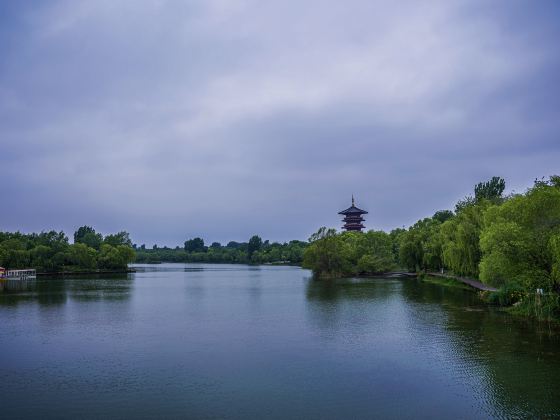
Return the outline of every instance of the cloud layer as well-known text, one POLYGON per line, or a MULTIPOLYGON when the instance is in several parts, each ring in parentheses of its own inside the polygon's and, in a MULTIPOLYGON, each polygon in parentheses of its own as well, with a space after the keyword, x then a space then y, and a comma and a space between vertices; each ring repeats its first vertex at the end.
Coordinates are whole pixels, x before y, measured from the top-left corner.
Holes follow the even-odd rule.
POLYGON ((221 241, 246 239, 255 232, 273 240, 304 239, 321 225, 339 226, 338 211, 347 206, 353 192, 360 206, 369 210, 367 226, 378 230, 407 225, 442 208, 450 208, 478 182, 497 174, 506 178, 510 189, 524 190, 534 178, 559 172, 560 150, 560 53, 558 49, 560 9, 557 2, 465 1, 390 2, 353 0, 345 2, 305 1, 262 2, 249 0, 161 1, 44 1, 34 8, 5 2, 0 17, 0 136, 1 194, 9 204, 0 207, 0 230, 73 229, 87 223, 105 232, 127 229, 137 243, 177 244, 194 235, 221 241))

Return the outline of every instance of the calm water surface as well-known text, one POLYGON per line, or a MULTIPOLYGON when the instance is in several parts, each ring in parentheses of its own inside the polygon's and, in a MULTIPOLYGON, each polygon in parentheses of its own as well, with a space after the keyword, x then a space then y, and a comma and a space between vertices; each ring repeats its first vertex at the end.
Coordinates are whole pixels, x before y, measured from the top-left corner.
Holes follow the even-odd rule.
POLYGON ((30 291, 0 294, 0 415, 4 418, 321 418, 463 418, 560 417, 560 335, 546 326, 519 321, 478 303, 475 293, 448 289, 411 280, 387 278, 317 282, 310 279, 309 272, 293 267, 164 264, 139 266, 139 272, 121 278, 39 280, 30 291))

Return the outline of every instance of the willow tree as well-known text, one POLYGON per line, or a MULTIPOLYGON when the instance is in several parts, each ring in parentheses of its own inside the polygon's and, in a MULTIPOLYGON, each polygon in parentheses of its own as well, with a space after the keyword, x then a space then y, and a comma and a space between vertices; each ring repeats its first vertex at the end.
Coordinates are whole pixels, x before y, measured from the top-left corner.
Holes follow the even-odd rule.
POLYGON ((486 200, 464 206, 455 216, 441 225, 443 263, 456 274, 473 277, 478 277, 479 271, 479 265, 482 256, 482 252, 480 248, 480 236, 483 226, 483 217, 485 212, 492 204, 486 200))
POLYGON ((312 269, 315 274, 320 277, 336 277, 348 271, 348 267, 345 267, 345 243, 338 238, 335 229, 329 229, 322 227, 309 238, 310 245, 305 249, 303 260, 303 267, 312 269))
POLYGON ((520 283, 525 289, 543 288, 549 290, 557 288, 560 281, 560 187, 552 183, 539 182, 525 194, 513 196, 502 205, 489 208, 484 217, 484 228, 480 241, 483 257, 480 266, 481 280, 497 286, 512 282, 520 283))

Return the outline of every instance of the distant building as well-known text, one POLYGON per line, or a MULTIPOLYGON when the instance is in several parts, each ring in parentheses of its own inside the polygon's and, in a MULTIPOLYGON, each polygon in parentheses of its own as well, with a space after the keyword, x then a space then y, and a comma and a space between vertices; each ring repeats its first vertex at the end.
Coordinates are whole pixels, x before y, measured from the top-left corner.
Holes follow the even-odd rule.
POLYGON ((352 194, 352 205, 347 209, 339 212, 340 215, 344 215, 343 223, 345 223, 343 227, 346 231, 360 231, 366 227, 361 223, 366 220, 361 216, 368 213, 367 211, 360 209, 355 206, 354 198, 352 194))

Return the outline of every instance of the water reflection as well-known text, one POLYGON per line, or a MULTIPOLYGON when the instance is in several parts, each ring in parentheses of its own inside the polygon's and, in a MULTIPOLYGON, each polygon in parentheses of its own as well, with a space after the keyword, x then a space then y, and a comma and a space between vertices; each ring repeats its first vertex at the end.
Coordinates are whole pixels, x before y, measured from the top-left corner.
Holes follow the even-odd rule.
POLYGON ((482 304, 474 293, 444 288, 410 279, 346 279, 320 283, 307 278, 309 273, 298 268, 163 264, 118 277, 40 279, 33 290, 11 294, 0 294, 0 351, 0 370, 7 385, 0 399, 5 418, 78 417, 84 413, 94 418, 159 418, 211 417, 266 418, 277 412, 278 418, 357 418, 432 417, 436 418, 551 417, 560 413, 560 336, 529 322, 521 322, 482 304), (83 395, 95 395, 88 401, 83 395))
POLYGON ((133 274, 116 274, 114 275, 105 275, 70 277, 48 277, 26 282, 25 286, 15 290, 4 290, 0 295, 0 306, 16 306, 23 303, 36 302, 42 306, 54 306, 66 304, 69 298, 75 301, 98 301, 105 300, 113 301, 126 300, 130 298, 133 281, 133 274))
POLYGON ((440 304, 447 316, 446 331, 453 343, 453 350, 464 359, 472 361, 484 370, 484 377, 489 381, 486 397, 493 402, 495 416, 529 417, 549 417, 559 412, 560 388, 551 384, 557 384, 557 373, 560 368, 560 338, 556 329, 551 328, 549 324, 514 318, 493 308, 488 308, 477 300, 475 294, 467 292, 446 292, 445 296, 434 286, 414 291, 414 295, 421 293, 423 300, 440 304))
POLYGON ((307 311, 309 320, 319 329, 323 338, 337 339, 337 335, 342 332, 353 334, 347 338, 352 340, 356 334, 383 334, 383 329, 388 328, 394 323, 403 322, 401 299, 399 291, 402 286, 401 281, 395 280, 368 278, 353 279, 324 280, 309 279, 306 287, 307 311))
MULTIPOLYGON (((551 417, 560 413, 560 389, 557 375, 560 370, 560 340, 559 331, 546 324, 517 319, 483 303, 475 292, 423 283, 414 279, 391 280, 387 279, 345 279, 326 281, 309 280, 306 289, 309 320, 326 336, 334 340, 351 327, 362 335, 361 340, 371 340, 368 344, 373 351, 379 354, 401 351, 395 343, 415 349, 405 352, 408 358, 420 358, 414 363, 417 367, 426 364, 431 369, 442 368, 455 376, 474 396, 479 409, 496 418, 523 417, 551 417), (373 331, 384 339, 384 343, 365 337, 373 331), (391 333, 399 336, 393 344, 391 333), (365 321, 366 329, 359 326, 365 321)), ((352 345, 356 338, 346 337, 346 345, 352 345)))
POLYGON ((400 289, 402 283, 398 280, 393 280, 370 278, 359 278, 337 279, 318 280, 314 278, 310 278, 307 284, 306 292, 306 296, 309 301, 335 302, 345 300, 362 300, 383 299, 395 293, 395 288, 400 289))
POLYGON ((129 300, 131 293, 132 281, 132 274, 120 275, 104 276, 96 278, 89 277, 85 278, 77 278, 67 281, 67 291, 71 298, 76 301, 120 301, 129 300))
POLYGON ((64 279, 61 279, 53 281, 48 280, 44 281, 39 280, 37 284, 36 294, 36 298, 38 303, 43 306, 52 306, 65 304, 67 300, 66 283, 64 279))

